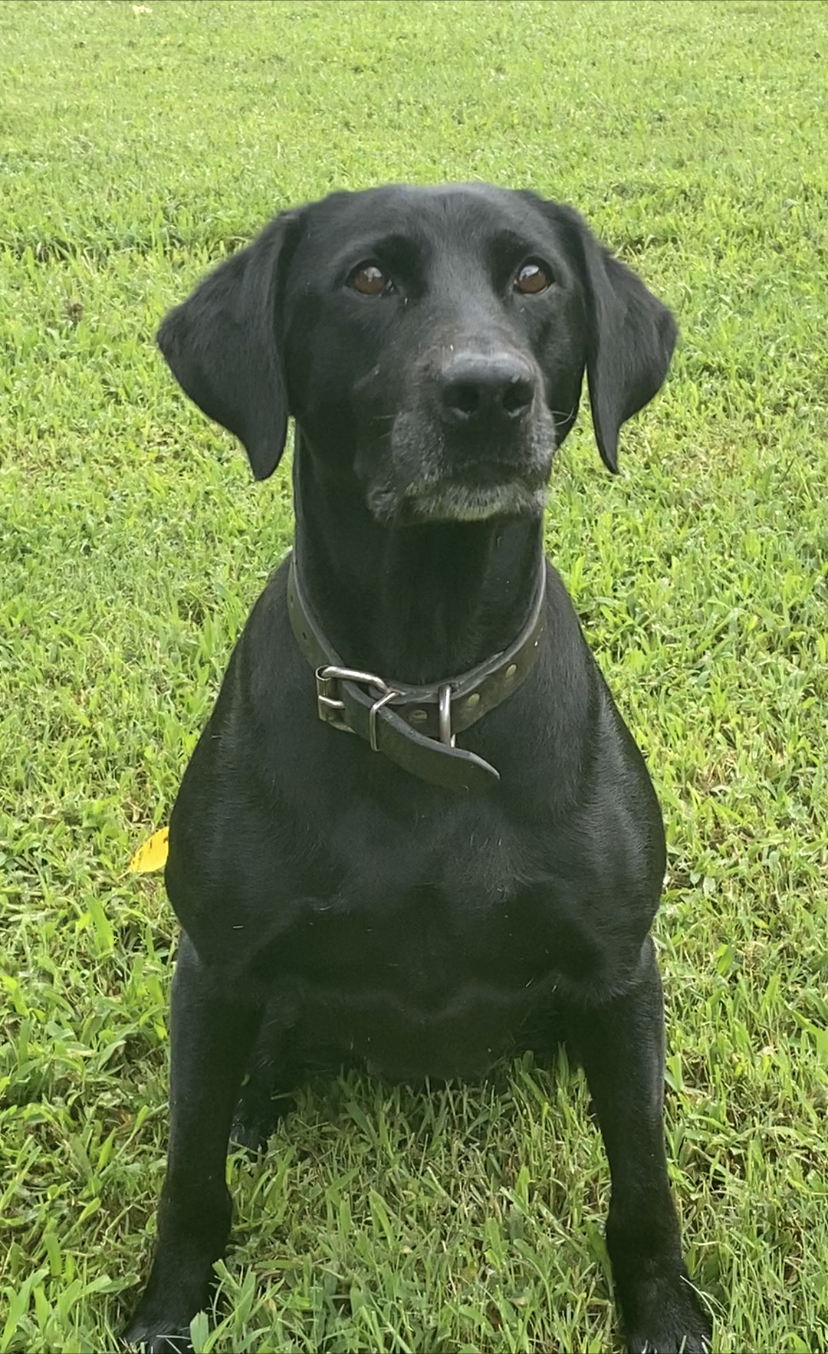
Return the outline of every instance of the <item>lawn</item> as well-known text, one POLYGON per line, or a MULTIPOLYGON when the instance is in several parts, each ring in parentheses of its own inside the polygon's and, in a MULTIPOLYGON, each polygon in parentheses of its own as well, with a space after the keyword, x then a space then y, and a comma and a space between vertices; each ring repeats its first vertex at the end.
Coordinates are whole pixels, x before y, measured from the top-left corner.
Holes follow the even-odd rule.
MULTIPOLYGON (((548 550, 566 578, 590 641, 650 765, 669 827, 669 873, 657 930, 669 1018, 667 1121, 672 1174, 691 1269, 715 1312, 717 1351, 828 1351, 828 754, 828 363, 826 333, 828 7, 823 3, 652 2, 412 3, 12 0, 0 6, 2 146, 0 225, 0 972, 4 1002, 0 1041, 0 1351, 110 1351, 147 1271, 166 1147, 167 1001, 177 930, 158 875, 127 875, 129 854, 163 822, 249 606, 292 539, 289 468, 254 486, 240 448, 185 401, 152 344, 159 318, 212 263, 248 240, 274 211, 330 190, 392 180, 486 179, 568 200, 677 312, 684 336, 665 392, 622 434, 620 477, 603 471, 584 414, 556 464, 548 515, 548 550)), ((261 1159, 231 1158, 236 1221, 216 1311, 194 1325, 198 1351, 612 1351, 621 1349, 602 1234, 610 1180, 581 1076, 561 1059, 549 1068, 516 1061, 482 1088, 455 1086, 427 1096, 354 1074, 310 1086, 261 1159)))

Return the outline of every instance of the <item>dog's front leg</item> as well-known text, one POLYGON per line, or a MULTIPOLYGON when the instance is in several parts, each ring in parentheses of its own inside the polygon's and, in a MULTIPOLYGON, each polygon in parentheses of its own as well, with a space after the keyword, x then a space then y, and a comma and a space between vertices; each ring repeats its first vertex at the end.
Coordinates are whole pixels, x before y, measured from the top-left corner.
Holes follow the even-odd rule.
POLYGON ((710 1325, 689 1282, 682 1256, 679 1227, 668 1184, 663 1125, 664 1045, 662 989, 652 943, 648 937, 642 957, 643 976, 635 988, 621 998, 578 1012, 574 1041, 585 1070, 609 1160, 612 1182, 612 1195, 607 1226, 607 1244, 631 1354, 701 1354, 709 1348, 710 1325))
POLYGON ((225 1162, 231 1119, 248 1058, 261 1018, 260 1008, 227 1000, 220 984, 203 967, 186 935, 179 950, 172 990, 171 1037, 170 1143, 166 1176, 159 1213, 157 1248, 149 1283, 124 1338, 133 1344, 144 1343, 151 1354, 189 1349, 189 1322, 208 1300, 214 1262, 222 1255, 230 1227, 231 1205, 225 1174, 225 1162))

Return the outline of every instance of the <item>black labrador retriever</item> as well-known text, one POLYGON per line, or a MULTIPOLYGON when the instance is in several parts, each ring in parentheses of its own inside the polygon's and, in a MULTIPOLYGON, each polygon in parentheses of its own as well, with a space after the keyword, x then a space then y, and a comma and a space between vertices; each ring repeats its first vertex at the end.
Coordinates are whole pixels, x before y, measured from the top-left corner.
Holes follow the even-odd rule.
POLYGON ((295 1086, 302 1067, 323 1048, 358 1056, 384 1076, 410 1081, 480 1075, 510 1049, 549 1046, 555 1016, 586 1072, 613 1178, 606 1237, 628 1343, 633 1351, 705 1351, 710 1327, 686 1273, 667 1175, 663 1134, 663 1009, 651 929, 666 866, 662 818, 644 763, 595 665, 560 577, 543 559, 542 513, 552 458, 574 423, 586 368, 598 449, 614 472, 619 426, 652 398, 665 379, 677 332, 672 316, 631 271, 600 247, 575 211, 528 193, 475 184, 432 188, 396 186, 340 194, 277 217, 253 244, 222 264, 162 324, 158 342, 176 378, 199 408, 241 438, 257 479, 274 472, 294 417, 295 548, 258 599, 233 656, 213 714, 186 771, 171 820, 166 886, 184 930, 172 990, 171 1136, 154 1268, 126 1337, 155 1351, 182 1347, 192 1316, 208 1302, 213 1265, 226 1245, 231 1211, 223 1163, 230 1135, 259 1144, 276 1121, 272 1097, 295 1086))

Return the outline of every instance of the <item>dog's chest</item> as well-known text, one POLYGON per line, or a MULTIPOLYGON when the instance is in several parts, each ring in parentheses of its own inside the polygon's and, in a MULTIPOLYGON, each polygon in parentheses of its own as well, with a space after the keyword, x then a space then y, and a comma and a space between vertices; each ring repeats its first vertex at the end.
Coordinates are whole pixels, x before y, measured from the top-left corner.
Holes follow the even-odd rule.
POLYGON ((589 1001, 616 985, 635 958, 650 918, 619 939, 617 902, 619 863, 615 832, 600 852, 590 823, 562 825, 538 797, 531 804, 505 807, 493 801, 435 803, 412 792, 402 804, 342 792, 333 812, 311 801, 267 818, 260 805, 240 805, 246 811, 222 837, 197 873, 209 886, 197 888, 179 863, 174 874, 181 919, 202 958, 264 1000, 311 1047, 334 1045, 403 1080, 483 1072, 507 1049, 528 1016, 551 1002, 555 993, 589 1001))
POLYGON ((253 960, 254 975, 286 1004, 309 1045, 328 1044, 358 1055, 394 1079, 482 1074, 508 1047, 518 1029, 535 1005, 551 998, 558 983, 600 967, 601 957, 586 928, 549 879, 522 879, 515 848, 501 838, 492 852, 481 839, 476 850, 419 849, 416 874, 405 850, 366 852, 333 892, 297 898, 284 905, 253 960))
POLYGON ((548 946, 539 946, 514 895, 479 902, 423 883, 399 896, 354 896, 347 891, 327 900, 306 900, 282 934, 276 965, 276 986, 291 1004, 305 1040, 312 1045, 331 1045, 364 1058, 377 1070, 399 1080, 473 1075, 484 1072, 501 1054, 537 999, 555 988, 554 966, 548 946))

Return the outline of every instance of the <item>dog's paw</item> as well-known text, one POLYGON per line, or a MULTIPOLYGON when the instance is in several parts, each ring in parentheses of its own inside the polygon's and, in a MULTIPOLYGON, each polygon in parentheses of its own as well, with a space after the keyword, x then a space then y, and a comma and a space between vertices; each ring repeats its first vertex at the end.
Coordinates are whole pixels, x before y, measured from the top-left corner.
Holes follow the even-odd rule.
POLYGON ((229 1152, 241 1148, 253 1154, 264 1151, 271 1136, 284 1116, 294 1107, 293 1096, 283 1092, 264 1078, 252 1075, 243 1086, 235 1109, 228 1146, 229 1152))
POLYGON ((231 1128, 228 1146, 228 1153, 241 1148, 254 1155, 265 1150, 269 1139, 275 1130, 280 1119, 292 1105, 277 1102, 269 1098, 257 1100, 242 1097, 237 1104, 231 1128))
POLYGON ((635 1292, 627 1297, 626 1306, 622 1300, 627 1342, 630 1354, 710 1354, 712 1329, 710 1321, 695 1290, 687 1277, 680 1275, 650 1279, 636 1286, 635 1292))
POLYGON ((190 1336, 190 1321, 182 1324, 167 1320, 160 1316, 156 1319, 151 1312, 145 1311, 143 1302, 132 1320, 123 1332, 121 1339, 132 1348, 139 1349, 148 1354, 190 1354, 193 1348, 190 1336))
POLYGON ((188 1286, 179 1282, 167 1285, 166 1290, 153 1273, 149 1284, 121 1338, 129 1346, 149 1354, 190 1354, 193 1348, 190 1333, 190 1324, 194 1316, 209 1304, 209 1288, 205 1283, 193 1283, 188 1286))

